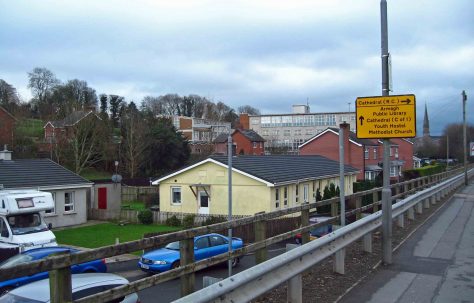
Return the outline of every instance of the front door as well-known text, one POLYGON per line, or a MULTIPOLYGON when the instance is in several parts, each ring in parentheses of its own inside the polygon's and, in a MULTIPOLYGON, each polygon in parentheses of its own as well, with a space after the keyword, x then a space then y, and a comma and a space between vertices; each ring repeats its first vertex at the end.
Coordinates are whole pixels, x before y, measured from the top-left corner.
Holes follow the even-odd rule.
POLYGON ((101 187, 99 188, 98 189, 98 208, 101 209, 107 209, 107 188, 105 187, 101 187))
POLYGON ((201 214, 209 214, 209 204, 210 200, 208 194, 204 191, 199 191, 198 194, 198 202, 199 206, 198 213, 201 214))

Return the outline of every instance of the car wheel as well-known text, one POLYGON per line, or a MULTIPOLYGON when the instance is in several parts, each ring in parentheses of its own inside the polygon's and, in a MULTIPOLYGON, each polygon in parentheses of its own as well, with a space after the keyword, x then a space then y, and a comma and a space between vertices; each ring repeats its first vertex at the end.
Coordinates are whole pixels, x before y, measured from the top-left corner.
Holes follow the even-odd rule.
POLYGON ((4 295, 13 289, 13 287, 2 287, 4 288, 0 288, 0 296, 3 296, 4 295))
POLYGON ((179 267, 180 267, 180 262, 178 261, 176 261, 172 264, 171 269, 175 269, 179 267))
POLYGON ((237 266, 239 262, 239 258, 233 258, 231 264, 231 265, 233 268, 237 266))

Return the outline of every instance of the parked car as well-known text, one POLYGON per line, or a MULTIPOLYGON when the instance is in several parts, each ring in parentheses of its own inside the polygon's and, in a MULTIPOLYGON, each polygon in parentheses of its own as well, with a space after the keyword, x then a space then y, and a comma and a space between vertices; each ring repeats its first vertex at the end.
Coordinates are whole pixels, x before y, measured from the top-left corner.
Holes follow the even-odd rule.
MULTIPOLYGON (((180 256, 179 241, 167 244, 165 247, 145 253, 139 260, 138 265, 143 271, 150 272, 163 272, 180 266, 180 256)), ((228 252, 229 239, 225 236, 213 233, 200 236, 194 238, 194 256, 196 261, 212 257, 224 253, 228 252)), ((243 247, 243 242, 241 238, 232 237, 232 249, 238 249, 243 247)), ((232 262, 232 266, 236 266, 239 262, 239 258, 234 258, 232 262)))
MULTIPOLYGON (((332 232, 333 228, 331 223, 326 224, 328 225, 321 226, 310 230, 310 241, 311 241, 332 232)), ((323 222, 328 220, 332 218, 330 217, 324 217, 320 216, 322 217, 311 217, 309 221, 311 225, 312 224, 323 222)), ((302 242, 302 237, 301 233, 300 233, 295 236, 295 240, 296 244, 301 244, 302 242)))
MULTIPOLYGON (((50 247, 46 247, 28 250, 20 254, 18 254, 0 263, 0 270, 11 267, 45 258, 53 254, 68 252, 71 253, 76 253, 81 251, 73 248, 58 246, 54 246, 50 247)), ((16 278, 4 281, 0 281, 0 295, 10 290, 25 284, 35 281, 47 278, 48 276, 48 272, 41 272, 33 275, 16 278)), ((78 273, 107 272, 107 267, 104 260, 95 260, 71 266, 71 271, 73 274, 78 273)))
MULTIPOLYGON (((75 301, 82 298, 117 287, 128 284, 128 280, 120 276, 109 273, 88 273, 84 274, 75 274, 71 275, 72 291, 72 300, 75 301)), ((0 297, 0 303, 23 303, 27 302, 34 303, 50 302, 50 290, 49 279, 43 279, 17 288, 7 293, 0 297)), ((109 302, 139 303, 139 297, 135 292, 126 296, 109 302)))

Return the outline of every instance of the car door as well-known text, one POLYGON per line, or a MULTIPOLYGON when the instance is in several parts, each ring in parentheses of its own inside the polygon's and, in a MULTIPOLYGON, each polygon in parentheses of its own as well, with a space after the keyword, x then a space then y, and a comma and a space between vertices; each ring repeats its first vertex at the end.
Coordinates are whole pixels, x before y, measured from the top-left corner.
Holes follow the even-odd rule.
POLYGON ((223 237, 219 235, 213 235, 209 236, 210 243, 210 247, 209 249, 212 256, 218 255, 224 253, 228 251, 228 241, 223 237))
POLYGON ((203 236, 196 239, 194 245, 194 253, 195 261, 198 261, 209 257, 209 237, 207 236, 203 236))

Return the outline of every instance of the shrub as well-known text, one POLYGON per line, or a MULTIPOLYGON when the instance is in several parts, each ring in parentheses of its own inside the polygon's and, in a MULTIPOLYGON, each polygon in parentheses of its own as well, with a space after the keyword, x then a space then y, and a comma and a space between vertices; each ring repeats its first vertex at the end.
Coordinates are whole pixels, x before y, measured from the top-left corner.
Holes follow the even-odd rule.
POLYGON ((176 227, 181 226, 181 221, 175 216, 177 215, 173 215, 173 216, 168 218, 166 221, 166 225, 171 226, 172 226, 176 227))
POLYGON ((187 229, 194 227, 195 214, 191 214, 190 215, 186 215, 183 219, 183 226, 186 230, 187 229))
POLYGON ((143 210, 138 213, 138 220, 143 224, 148 225, 153 223, 153 216, 152 211, 147 209, 148 210, 143 210))

